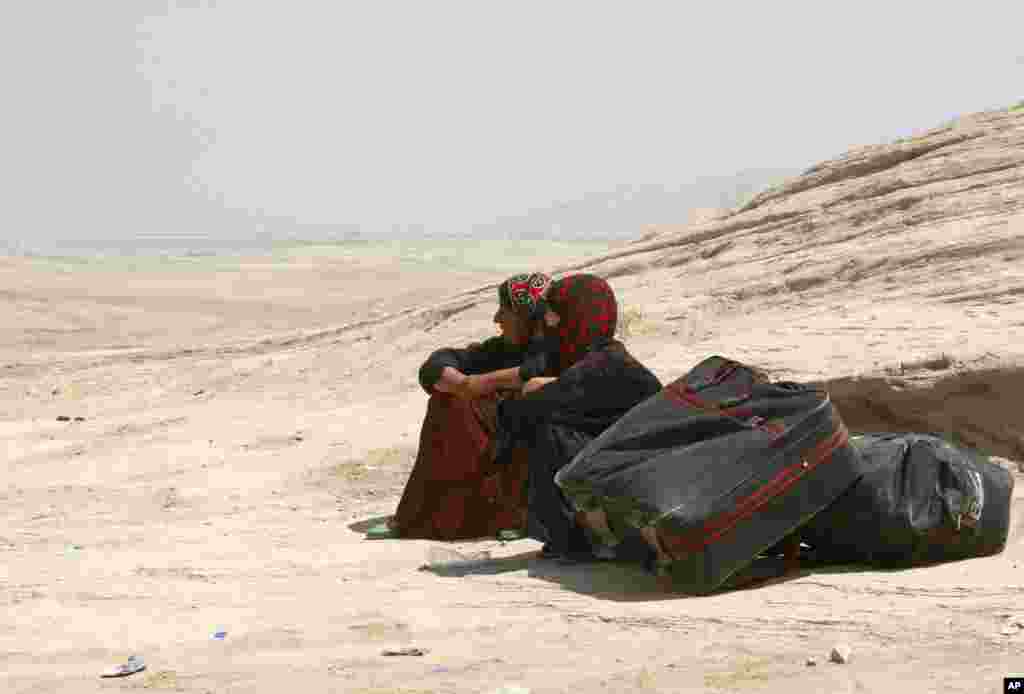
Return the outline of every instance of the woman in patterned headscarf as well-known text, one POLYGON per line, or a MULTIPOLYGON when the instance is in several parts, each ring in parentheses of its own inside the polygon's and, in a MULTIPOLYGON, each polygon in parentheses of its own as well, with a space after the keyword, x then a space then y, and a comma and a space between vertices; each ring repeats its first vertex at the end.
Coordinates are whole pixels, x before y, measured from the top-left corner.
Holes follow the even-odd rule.
MULTIPOLYGON (((515 460, 511 452, 526 447, 528 463, 528 536, 545 543, 544 555, 559 557, 592 557, 595 547, 600 547, 601 527, 589 527, 597 533, 585 531, 589 519, 585 513, 576 513, 555 483, 554 475, 591 441, 633 407, 662 389, 656 376, 633 357, 614 336, 617 322, 617 302, 613 291, 606 281, 593 275, 577 274, 555 281, 548 290, 544 322, 547 362, 537 366, 547 372, 526 380, 523 398, 503 402, 499 407, 499 464, 515 460)), ((631 547, 645 553, 641 537, 631 547)))
POLYGON ((420 384, 430 396, 420 438, 417 459, 393 519, 378 534, 389 531, 403 537, 451 540, 493 536, 501 530, 525 530, 525 458, 521 449, 510 454, 511 463, 500 468, 494 464, 497 403, 512 393, 518 393, 526 381, 547 371, 546 343, 540 339, 539 320, 546 311, 545 299, 552 280, 542 273, 516 275, 498 286, 499 307, 493 318, 502 334, 464 348, 443 348, 430 355, 419 371, 420 384))

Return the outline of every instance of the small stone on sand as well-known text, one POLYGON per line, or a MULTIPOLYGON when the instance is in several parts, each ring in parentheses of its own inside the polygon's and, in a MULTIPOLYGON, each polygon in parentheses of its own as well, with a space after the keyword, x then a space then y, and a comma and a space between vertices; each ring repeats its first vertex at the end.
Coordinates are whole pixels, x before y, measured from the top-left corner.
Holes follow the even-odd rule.
POLYGON ((829 659, 832 662, 840 664, 845 664, 849 662, 851 655, 851 649, 845 645, 838 645, 832 649, 829 659))

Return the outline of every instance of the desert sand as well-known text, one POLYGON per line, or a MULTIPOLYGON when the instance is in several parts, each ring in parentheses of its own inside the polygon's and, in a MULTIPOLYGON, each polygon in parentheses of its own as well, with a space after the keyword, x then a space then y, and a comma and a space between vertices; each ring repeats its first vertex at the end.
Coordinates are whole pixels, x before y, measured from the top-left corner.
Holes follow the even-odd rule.
POLYGON ((363 529, 393 512, 413 460, 426 397, 416 382, 417 367, 431 350, 493 335, 495 272, 398 271, 386 258, 277 264, 250 257, 218 271, 64 269, 16 257, 0 260, 0 454, 4 463, 0 533, 0 690, 19 694, 149 689, 188 692, 489 692, 517 684, 535 694, 584 691, 997 692, 1006 676, 1024 671, 1024 377, 1024 112, 979 114, 903 142, 850 152, 756 198, 743 208, 651 230, 604 256, 574 263, 552 258, 551 271, 585 270, 608 276, 620 299, 622 339, 667 383, 711 353, 759 365, 780 378, 826 382, 851 430, 942 431, 981 448, 1018 475, 1013 527, 1006 551, 997 556, 897 572, 854 567, 803 572, 761 587, 698 598, 661 593, 638 566, 566 566, 538 560, 534 540, 453 543, 449 550, 492 553, 473 570, 441 575, 419 570, 435 541, 364 539, 363 529), (101 671, 133 654, 146 659, 147 670, 123 679, 99 679, 101 671), (829 663, 829 651, 842 643, 852 650, 848 664, 829 663), (424 648, 422 656, 384 656, 383 649, 424 648))

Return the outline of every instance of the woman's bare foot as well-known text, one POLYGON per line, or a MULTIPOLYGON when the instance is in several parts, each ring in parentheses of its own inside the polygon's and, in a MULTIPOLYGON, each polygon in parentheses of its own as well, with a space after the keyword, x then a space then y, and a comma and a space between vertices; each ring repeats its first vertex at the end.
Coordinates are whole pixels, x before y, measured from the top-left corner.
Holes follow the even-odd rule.
POLYGON ((603 537, 613 535, 607 523, 607 517, 605 512, 601 509, 597 510, 584 512, 582 515, 582 524, 587 528, 599 536, 603 537))

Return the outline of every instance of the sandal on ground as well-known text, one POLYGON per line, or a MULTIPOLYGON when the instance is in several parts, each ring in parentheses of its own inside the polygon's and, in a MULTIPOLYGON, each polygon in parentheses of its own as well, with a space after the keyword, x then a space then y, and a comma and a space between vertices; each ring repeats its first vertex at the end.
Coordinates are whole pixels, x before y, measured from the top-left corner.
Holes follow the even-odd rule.
POLYGON ((385 539, 398 537, 398 532, 393 526, 392 522, 390 520, 377 523, 366 530, 366 539, 385 539))

